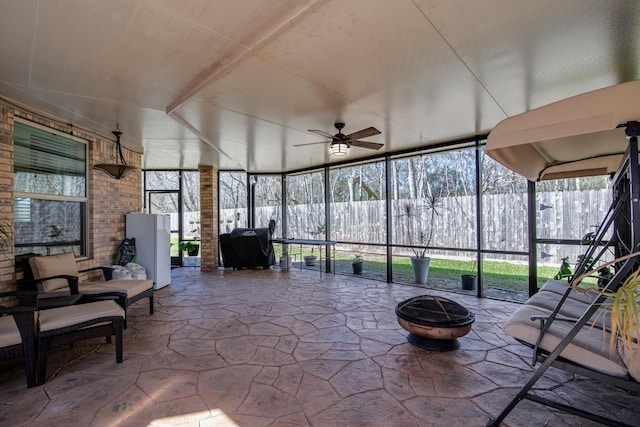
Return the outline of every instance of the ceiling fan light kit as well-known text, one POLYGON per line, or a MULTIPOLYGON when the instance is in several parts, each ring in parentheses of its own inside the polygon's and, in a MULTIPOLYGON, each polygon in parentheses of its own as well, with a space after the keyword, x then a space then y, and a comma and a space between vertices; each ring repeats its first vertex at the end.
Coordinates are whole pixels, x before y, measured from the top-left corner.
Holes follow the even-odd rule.
POLYGON ((343 142, 332 142, 329 146, 329 151, 332 156, 339 157, 343 157, 347 155, 349 151, 349 146, 347 143, 343 142))
POLYGON ((137 171, 137 168, 127 165, 122 152, 120 140, 122 133, 119 129, 119 125, 116 123, 116 129, 112 132, 116 138, 116 152, 117 154, 116 163, 112 164, 104 163, 106 164, 98 164, 94 165, 93 169, 101 171, 106 174, 115 179, 121 179, 133 172, 137 171))
POLYGON ((317 130, 309 129, 308 131, 329 139, 329 141, 293 145, 294 147, 319 144, 328 144, 329 153, 333 156, 338 157, 343 157, 347 155, 351 147, 357 147, 376 150, 380 149, 385 144, 359 140, 359 138, 365 138, 371 136, 380 134, 380 131, 373 127, 366 128, 348 135, 344 135, 341 131, 345 126, 345 123, 339 122, 334 124, 339 133, 333 135, 321 130, 317 130))

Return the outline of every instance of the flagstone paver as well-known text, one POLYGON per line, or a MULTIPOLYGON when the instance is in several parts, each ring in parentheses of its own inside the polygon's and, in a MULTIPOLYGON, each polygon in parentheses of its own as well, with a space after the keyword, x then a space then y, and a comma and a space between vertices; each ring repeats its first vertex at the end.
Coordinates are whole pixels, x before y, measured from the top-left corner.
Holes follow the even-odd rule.
MULTIPOLYGON (((113 345, 98 339, 50 350, 47 384, 27 390, 20 361, 0 362, 0 424, 15 426, 161 426, 174 425, 207 427, 326 426, 483 426, 505 406, 531 374, 530 350, 502 333, 501 326, 518 305, 403 285, 389 284, 348 276, 318 275, 316 271, 243 270, 202 273, 196 267, 173 270, 172 284, 155 292, 156 313, 149 316, 146 304, 138 303, 130 307, 129 327, 124 334, 124 363, 115 364, 113 345), (405 299, 422 294, 441 294, 469 308, 477 316, 471 332, 460 340, 460 349, 449 353, 428 352, 410 345, 394 314, 395 305, 405 299)), ((582 404, 596 398, 599 412, 618 416, 631 425, 640 418, 639 398, 551 368, 536 386, 541 392, 582 404)), ((507 419, 505 425, 593 426, 597 424, 529 402, 521 402, 507 419)))

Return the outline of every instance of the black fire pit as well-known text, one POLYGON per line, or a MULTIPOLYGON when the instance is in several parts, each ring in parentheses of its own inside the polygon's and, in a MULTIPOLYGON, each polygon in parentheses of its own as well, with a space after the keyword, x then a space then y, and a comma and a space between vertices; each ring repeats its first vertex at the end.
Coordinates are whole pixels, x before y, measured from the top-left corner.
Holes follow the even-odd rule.
POLYGON ((395 310, 398 322, 403 328, 409 332, 408 341, 415 346, 432 351, 448 351, 458 349, 460 345, 457 338, 464 336, 471 330, 471 326, 475 319, 474 315, 461 305, 451 300, 436 296, 424 295, 408 299, 398 304, 395 310))

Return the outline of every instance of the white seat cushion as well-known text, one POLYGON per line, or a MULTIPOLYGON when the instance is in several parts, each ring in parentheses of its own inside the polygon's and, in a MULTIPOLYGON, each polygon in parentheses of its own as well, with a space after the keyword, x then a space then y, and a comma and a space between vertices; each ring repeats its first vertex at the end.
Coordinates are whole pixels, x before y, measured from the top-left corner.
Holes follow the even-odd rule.
MULTIPOLYGON (((609 375, 624 376, 628 373, 616 350, 612 355, 609 350, 609 344, 610 334, 596 327, 591 328, 586 325, 574 338, 562 352, 561 356, 566 359, 609 375)), ((548 316, 552 311, 531 305, 523 305, 514 312, 504 326, 504 332, 513 337, 528 343, 534 345, 538 339, 540 321, 530 319, 533 315, 548 316)), ((556 320, 545 334, 539 347, 550 352, 553 351, 574 325, 574 323, 556 320)))
POLYGON ((44 332, 67 327, 102 317, 119 316, 124 320, 125 313, 123 309, 111 300, 90 303, 74 305, 39 311, 38 318, 39 330, 44 332))
POLYGON ((22 339, 20 335, 19 330, 12 315, 0 317, 0 347, 7 347, 18 344, 22 344, 22 339))
MULTIPOLYGON (((554 292, 562 296, 568 287, 569 288, 568 283, 555 280, 548 280, 540 289, 540 291, 554 292)), ((593 292, 585 293, 586 294, 575 292, 577 291, 573 290, 569 293, 569 298, 589 304, 597 298, 597 294, 593 292)))

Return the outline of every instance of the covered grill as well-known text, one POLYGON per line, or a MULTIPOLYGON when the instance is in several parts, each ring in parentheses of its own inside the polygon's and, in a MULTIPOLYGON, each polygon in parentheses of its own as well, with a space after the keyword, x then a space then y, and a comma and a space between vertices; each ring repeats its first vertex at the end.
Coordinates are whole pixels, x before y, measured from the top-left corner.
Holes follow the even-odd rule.
POLYGON ((272 241, 272 228, 235 228, 231 233, 227 233, 220 235, 220 242, 224 268, 248 268, 261 267, 266 269, 275 264, 275 259, 272 241))
POLYGON ((451 300, 436 296, 424 295, 408 299, 398 304, 395 310, 398 322, 403 328, 409 332, 408 341, 412 344, 428 350, 443 351, 455 350, 459 348, 458 338, 467 334, 471 329, 471 325, 475 320, 475 316, 463 306, 451 300))

